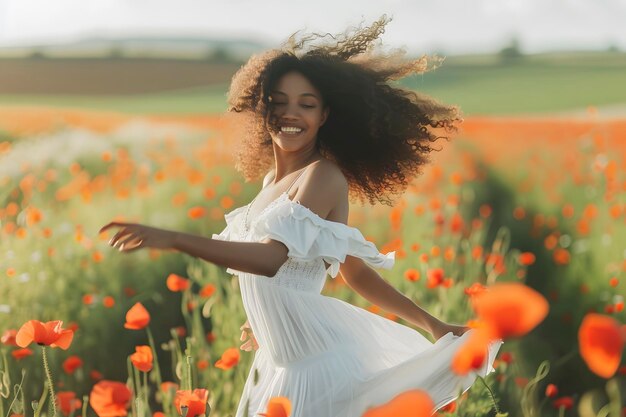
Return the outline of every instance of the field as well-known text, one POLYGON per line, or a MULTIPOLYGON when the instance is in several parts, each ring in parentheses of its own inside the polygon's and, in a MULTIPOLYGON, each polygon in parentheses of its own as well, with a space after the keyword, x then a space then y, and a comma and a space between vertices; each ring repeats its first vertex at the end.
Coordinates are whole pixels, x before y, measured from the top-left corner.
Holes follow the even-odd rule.
MULTIPOLYGON (((225 214, 251 201, 261 184, 244 182, 233 168, 233 153, 242 132, 230 119, 213 113, 225 108, 223 84, 184 91, 126 96, 0 96, 0 355, 0 416, 53 416, 50 386, 54 386, 60 415, 179 416, 181 400, 193 389, 205 389, 196 405, 209 401, 209 408, 186 415, 233 416, 254 353, 239 350, 240 326, 246 321, 236 280, 220 267, 180 253, 151 249, 121 254, 106 244, 111 235, 98 229, 112 220, 134 222, 206 236, 223 231, 225 214), (49 346, 16 346, 16 331, 31 320, 61 320, 74 336, 67 350, 49 346)), ((437 142, 442 150, 391 207, 351 205, 348 224, 358 228, 383 253, 397 251, 393 270, 378 272, 399 291, 443 321, 472 324, 478 319, 508 328, 494 371, 439 414, 454 416, 619 416, 625 412, 626 370, 623 359, 626 280, 626 176, 626 117, 619 111, 626 96, 619 53, 586 64, 580 57, 538 57, 516 65, 490 62, 491 57, 458 59, 452 66, 402 83, 462 107, 467 115, 460 132, 451 142, 437 142), (485 318, 472 309, 480 291, 506 283, 536 291, 537 299, 523 292, 508 304, 491 301, 494 315, 485 318), (529 317, 541 310, 537 300, 545 300, 548 310, 535 324, 529 317)), ((322 292, 406 325, 410 324, 353 292, 340 277, 328 281, 322 292)))
MULTIPOLYGON (((131 63, 117 62, 113 60, 61 60, 51 63, 46 60, 6 60, 0 60, 0 105, 39 105, 106 110, 135 114, 202 114, 226 110, 225 97, 230 79, 238 67, 237 63, 215 64, 204 62, 175 61, 165 66, 160 60, 137 60, 131 63), (70 65, 72 72, 64 71, 70 65), (151 68, 161 68, 157 73, 151 68)), ((442 65, 434 71, 402 80, 399 84, 433 96, 445 102, 459 105, 467 115, 540 115, 546 112, 583 111, 589 106, 600 108, 617 106, 622 113, 626 95, 626 53, 582 53, 529 55, 514 63, 503 62, 494 56, 445 57, 442 65)))

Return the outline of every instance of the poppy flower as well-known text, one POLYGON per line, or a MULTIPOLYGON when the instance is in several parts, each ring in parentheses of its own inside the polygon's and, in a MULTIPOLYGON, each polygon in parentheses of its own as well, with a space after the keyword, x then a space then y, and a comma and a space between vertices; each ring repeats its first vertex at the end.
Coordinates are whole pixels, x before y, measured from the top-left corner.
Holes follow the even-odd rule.
POLYGON ((69 357, 64 361, 62 365, 63 369, 66 374, 73 374, 77 368, 81 367, 83 364, 83 362, 81 358, 75 355, 69 357))
POLYGON ((414 268, 410 268, 405 271, 404 276, 406 280, 413 282, 418 281, 420 278, 420 271, 414 268))
POLYGON ((190 281, 176 274, 171 273, 166 280, 166 284, 168 289, 174 292, 180 292, 184 291, 190 287, 190 281))
POLYGON ((578 334, 579 348, 581 356, 591 371, 604 378, 609 378, 613 376, 618 369, 621 359, 621 355, 624 343, 620 330, 620 325, 614 318, 595 313, 589 313, 584 317, 579 329, 578 334))
POLYGON ((444 270, 441 268, 436 268, 432 269, 427 270, 427 288, 434 288, 438 286, 443 283, 444 277, 444 270))
POLYGON ((492 332, 492 338, 497 339, 522 336, 530 331, 540 323, 547 315, 549 308, 547 300, 538 292, 523 284, 512 282, 494 284, 485 291, 471 298, 473 308, 480 320, 487 323, 492 332))
POLYGON ((434 402, 426 392, 418 389, 413 389, 399 394, 387 403, 376 407, 369 408, 361 417, 394 417, 401 416, 422 417, 430 417, 434 409, 434 402))
POLYGON ((486 331, 484 327, 480 327, 473 330, 467 341, 458 349, 453 358, 451 367, 454 372, 459 375, 464 375, 471 371, 478 370, 482 367, 487 356, 490 339, 490 332, 486 331))
POLYGON ((82 401, 76 398, 76 394, 71 391, 62 391, 57 393, 57 403, 59 407, 64 415, 69 415, 72 411, 79 410, 82 406, 82 401))
POLYGON ((276 397, 271 397, 268 402, 265 413, 259 413, 257 414, 266 417, 286 417, 290 416, 292 407, 290 400, 286 397, 282 396, 278 396, 276 397))
POLYGON ((209 297, 215 293, 216 289, 215 285, 209 283, 209 284, 206 285, 200 290, 199 295, 202 297, 208 298, 209 297))
POLYGON ((456 400, 452 402, 443 407, 440 408, 439 411, 449 413, 453 413, 456 411, 457 407, 457 402, 456 400))
POLYGON ((551 398, 555 397, 558 393, 558 389, 556 385, 551 383, 546 386, 546 388, 545 393, 546 397, 551 398))
POLYGON ((206 214, 206 209, 200 206, 196 206, 191 208, 188 211, 188 217, 192 219, 198 219, 204 217, 206 214))
POLYGON ((27 348, 23 348, 21 349, 16 349, 11 352, 12 356, 17 360, 20 360, 26 357, 33 355, 33 351, 31 349, 27 348))
POLYGON ((553 401, 552 404, 554 408, 558 409, 562 407, 566 410, 567 410, 573 407, 574 401, 572 397, 567 396, 565 397, 561 397, 553 401))
POLYGON ((225 370, 230 369, 238 363, 240 358, 239 350, 236 348, 228 348, 222 355, 220 359, 215 363, 215 367, 225 370))
POLYGON ((206 406, 208 399, 208 390, 204 389, 196 389, 194 390, 178 390, 175 395, 174 403, 179 415, 185 415, 182 411, 182 407, 188 407, 186 417, 194 417, 206 413, 206 406))
POLYGON ((3 345, 17 346, 15 338, 16 338, 17 330, 13 329, 9 329, 4 332, 0 339, 0 343, 5 344, 3 345))
POLYGON ((132 392, 125 384, 120 382, 107 380, 102 380, 94 385, 90 394, 89 403, 99 417, 111 417, 126 416, 128 407, 132 397, 132 392))
POLYGON ((171 390, 171 391, 175 391, 178 390, 178 384, 175 383, 170 381, 165 381, 161 383, 161 391, 165 392, 166 393, 171 390))
POLYGON ((30 320, 20 328, 16 335, 16 341, 17 345, 24 348, 33 342, 42 345, 53 347, 59 347, 64 350, 68 350, 73 338, 73 331, 62 328, 62 321, 57 320, 44 323, 36 320, 30 320))
POLYGON ((102 380, 104 376, 99 371, 95 370, 91 370, 89 374, 91 380, 93 381, 97 381, 102 380))
POLYGON ((197 368, 200 370, 203 370, 209 367, 209 361, 204 359, 200 359, 202 360, 198 360, 197 364, 197 368))
POLYGON ((524 252, 520 254, 518 258, 518 262, 523 265, 532 265, 535 261, 536 257, 535 256, 532 252, 524 252))
POLYGON ((139 346, 136 346, 136 352, 131 355, 130 356, 131 361, 135 367, 139 370, 144 372, 148 372, 152 369, 153 365, 153 354, 150 346, 143 345, 139 346))
POLYGON ((471 297, 477 294, 479 294, 486 290, 486 287, 481 284, 477 282, 476 282, 471 285, 471 286, 464 289, 464 293, 469 296, 471 297))
POLYGON ((138 302, 126 313, 126 322, 124 325, 125 328, 130 329, 137 330, 145 328, 149 324, 150 320, 150 314, 140 302, 138 302))

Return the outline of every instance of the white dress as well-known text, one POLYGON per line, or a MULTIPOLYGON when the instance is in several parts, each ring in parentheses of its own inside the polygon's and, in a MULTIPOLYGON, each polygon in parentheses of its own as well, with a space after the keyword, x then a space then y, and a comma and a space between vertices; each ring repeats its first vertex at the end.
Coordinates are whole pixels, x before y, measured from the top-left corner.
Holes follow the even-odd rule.
MULTIPOLYGON (((273 278, 227 268, 227 272, 238 276, 243 303, 251 328, 259 344, 239 402, 236 417, 257 417, 258 413, 265 412, 268 400, 275 396, 285 396, 292 402, 292 417, 360 417, 368 407, 380 405, 408 389, 422 389, 429 393, 437 408, 450 403, 473 384, 476 375, 457 376, 451 369, 452 357, 473 330, 459 336, 448 333, 433 343, 416 330, 338 299, 320 294, 328 272, 334 278, 347 255, 359 257, 372 267, 391 269, 395 260, 395 251, 384 255, 355 228, 322 218, 298 202, 291 201, 287 192, 283 192, 252 220, 247 234, 242 223, 247 206, 236 208, 225 215, 227 226, 222 232, 211 237, 221 240, 257 242, 269 237, 285 244, 289 250, 288 259, 273 278), (255 370, 258 370, 258 380, 255 385, 255 370), (327 271, 323 261, 331 265, 327 271)), ((490 345, 487 360, 479 374, 483 376, 493 371, 493 362, 503 341, 496 341, 490 345)))

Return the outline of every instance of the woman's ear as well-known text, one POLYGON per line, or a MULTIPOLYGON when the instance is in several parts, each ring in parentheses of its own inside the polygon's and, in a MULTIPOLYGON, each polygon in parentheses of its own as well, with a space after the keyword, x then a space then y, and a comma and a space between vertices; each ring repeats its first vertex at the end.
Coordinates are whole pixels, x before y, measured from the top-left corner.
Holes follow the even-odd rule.
POLYGON ((330 110, 328 106, 326 106, 323 111, 322 115, 322 119, 320 125, 320 127, 325 123, 328 117, 329 113, 330 110))

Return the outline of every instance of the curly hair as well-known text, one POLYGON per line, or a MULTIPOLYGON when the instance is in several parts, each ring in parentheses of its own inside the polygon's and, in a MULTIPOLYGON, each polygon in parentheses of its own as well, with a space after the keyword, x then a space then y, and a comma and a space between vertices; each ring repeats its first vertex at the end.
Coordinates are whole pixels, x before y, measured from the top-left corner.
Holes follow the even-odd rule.
POLYGON ((421 168, 430 161, 429 153, 435 149, 429 145, 440 138, 450 139, 446 136, 437 136, 436 131, 441 128, 447 132, 459 130, 454 123, 463 121, 458 106, 445 105, 426 95, 394 86, 390 82, 414 73, 420 74, 438 67, 443 60, 436 56, 429 58, 425 55, 409 61, 403 59, 405 52, 399 49, 386 53, 378 52, 376 41, 390 20, 385 15, 368 27, 355 29, 353 34, 349 30, 338 36, 312 34, 297 40, 294 32, 282 46, 251 57, 233 76, 228 95, 228 111, 242 117, 248 132, 236 154, 236 169, 242 172, 246 181, 258 179, 273 166, 274 158, 270 129, 274 130, 270 92, 282 75, 292 71, 299 71, 321 92, 323 105, 331 108, 328 118, 318 131, 316 146, 321 155, 337 164, 349 183, 351 200, 357 196, 362 202, 366 197, 372 205, 376 201, 391 205, 384 193, 400 194, 408 187, 407 176, 410 180, 422 173, 421 168), (335 41, 332 45, 312 45, 312 41, 323 39, 329 36, 335 41))

